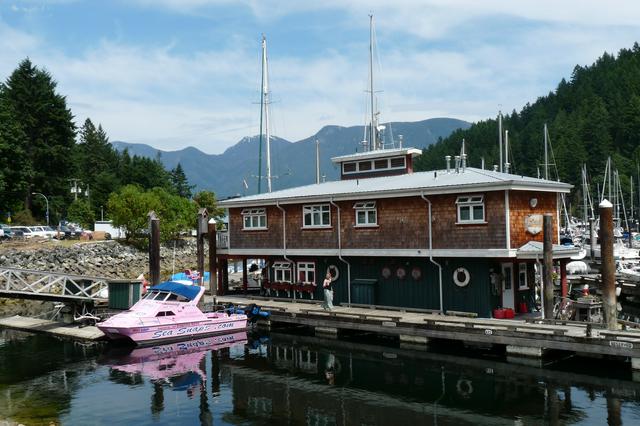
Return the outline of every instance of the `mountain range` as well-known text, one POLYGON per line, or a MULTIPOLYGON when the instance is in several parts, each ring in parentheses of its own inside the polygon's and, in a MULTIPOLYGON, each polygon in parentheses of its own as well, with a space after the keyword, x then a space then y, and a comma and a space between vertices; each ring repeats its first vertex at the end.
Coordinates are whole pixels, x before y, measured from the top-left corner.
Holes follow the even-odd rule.
MULTIPOLYGON (((163 151, 146 144, 139 144, 117 141, 112 142, 113 147, 119 151, 128 150, 129 154, 152 158, 159 156, 166 169, 173 169, 180 163, 190 183, 195 186, 196 191, 204 189, 214 191, 219 199, 237 195, 250 195, 258 192, 258 180, 259 136, 244 138, 219 155, 207 154, 193 147, 189 147, 175 151, 163 151)), ((336 180, 339 176, 339 169, 330 161, 332 157, 354 153, 361 147, 364 131, 363 126, 344 127, 331 125, 324 127, 314 135, 299 141, 293 142, 273 136, 271 142, 272 186, 274 191, 291 187, 315 183, 316 146, 315 141, 319 141, 320 161, 320 172, 325 180, 336 180)), ((434 118, 416 122, 394 122, 385 124, 385 141, 398 140, 401 134, 404 147, 425 148, 448 136, 455 130, 469 128, 471 124, 465 121, 449 118, 434 118)), ((262 169, 261 173, 264 177, 266 163, 263 146, 262 169)), ((266 180, 263 176, 261 184, 261 191, 266 193, 266 180)))

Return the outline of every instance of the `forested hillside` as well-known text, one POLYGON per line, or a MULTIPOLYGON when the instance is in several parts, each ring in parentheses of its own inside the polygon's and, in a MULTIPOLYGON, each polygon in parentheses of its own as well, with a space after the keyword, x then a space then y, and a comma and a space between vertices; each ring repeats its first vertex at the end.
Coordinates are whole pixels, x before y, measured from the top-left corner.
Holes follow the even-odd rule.
POLYGON ((87 119, 79 130, 74 125, 72 112, 67 106, 65 97, 56 91, 56 84, 51 75, 27 60, 22 61, 4 83, 0 83, 0 222, 28 224, 37 221, 43 222, 48 201, 50 213, 50 223, 56 225, 60 219, 71 219, 88 225, 105 212, 109 216, 109 196, 132 183, 142 192, 159 187, 169 194, 186 198, 191 198, 191 188, 179 163, 172 171, 166 170, 158 158, 149 159, 113 149, 103 128, 87 119))
MULTIPOLYGON (((590 66, 576 66, 569 81, 561 80, 556 90, 517 111, 504 115, 503 128, 509 131, 510 157, 513 173, 535 176, 543 161, 543 125, 547 122, 560 180, 576 185, 574 192, 580 192, 582 163, 586 163, 594 192, 597 183, 602 182, 606 159, 610 155, 619 172, 623 189, 628 198, 630 177, 638 178, 637 165, 640 160, 640 47, 637 43, 630 49, 622 49, 617 56, 606 53, 590 66)), ((471 167, 480 167, 481 157, 485 158, 487 168, 499 163, 498 134, 497 118, 474 123, 469 129, 456 131, 448 137, 425 149, 416 166, 419 171, 444 168, 444 155, 458 155, 464 137, 471 167)))

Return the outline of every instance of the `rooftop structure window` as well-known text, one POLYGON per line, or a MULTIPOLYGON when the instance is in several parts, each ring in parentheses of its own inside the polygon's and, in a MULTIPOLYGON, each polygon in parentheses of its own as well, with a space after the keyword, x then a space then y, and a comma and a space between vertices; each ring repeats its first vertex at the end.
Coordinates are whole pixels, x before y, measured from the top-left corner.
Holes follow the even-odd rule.
POLYGON ((283 282, 292 283, 292 271, 291 266, 293 265, 289 262, 280 261, 278 262, 274 262, 272 268, 274 271, 274 282, 283 282))
POLYGON ((358 170, 361 171, 370 171, 372 168, 372 163, 369 159, 368 161, 362 161, 358 162, 358 170))
POLYGON ((381 159, 379 160, 375 160, 374 163, 374 169, 379 170, 383 170, 389 168, 389 160, 387 159, 381 159))
POLYGON ((242 210, 243 222, 243 230, 267 229, 267 217, 265 208, 252 208, 242 210))
POLYGON ((393 169, 405 168, 405 157, 395 157, 390 159, 390 168, 393 169))
POLYGON ((309 228, 330 227, 331 222, 330 217, 330 204, 321 204, 319 205, 307 205, 303 206, 303 228, 309 228))
POLYGON ((484 206, 484 196, 480 195, 481 196, 459 196, 456 201, 457 207, 458 224, 477 223, 485 223, 484 206))
POLYGON ((354 162, 350 162, 348 163, 344 163, 343 166, 343 173, 352 173, 356 172, 356 164, 358 164, 354 162))
POLYGON ((377 226, 377 209, 375 201, 369 201, 365 202, 358 202, 354 204, 355 213, 356 219, 356 226, 358 227, 377 226))

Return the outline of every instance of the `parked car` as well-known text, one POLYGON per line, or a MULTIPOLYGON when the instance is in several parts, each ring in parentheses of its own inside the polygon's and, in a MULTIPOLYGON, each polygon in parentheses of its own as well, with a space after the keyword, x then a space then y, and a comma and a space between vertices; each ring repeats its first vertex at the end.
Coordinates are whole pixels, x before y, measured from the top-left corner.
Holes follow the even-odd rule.
POLYGON ((32 230, 28 227, 24 226, 13 226, 12 229, 15 234, 15 231, 19 231, 22 233, 22 237, 25 238, 33 238, 34 234, 32 230))
POLYGON ((56 237, 54 237, 61 240, 64 239, 70 239, 73 237, 73 233, 70 228, 65 225, 60 225, 56 233, 56 237))

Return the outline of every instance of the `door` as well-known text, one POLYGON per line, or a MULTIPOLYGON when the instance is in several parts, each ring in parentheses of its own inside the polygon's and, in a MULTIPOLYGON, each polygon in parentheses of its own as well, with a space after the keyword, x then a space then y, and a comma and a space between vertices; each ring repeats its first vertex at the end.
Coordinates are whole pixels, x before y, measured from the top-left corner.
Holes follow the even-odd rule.
POLYGON ((502 263, 502 307, 514 309, 516 304, 514 302, 515 298, 513 282, 513 265, 510 263, 502 263))

